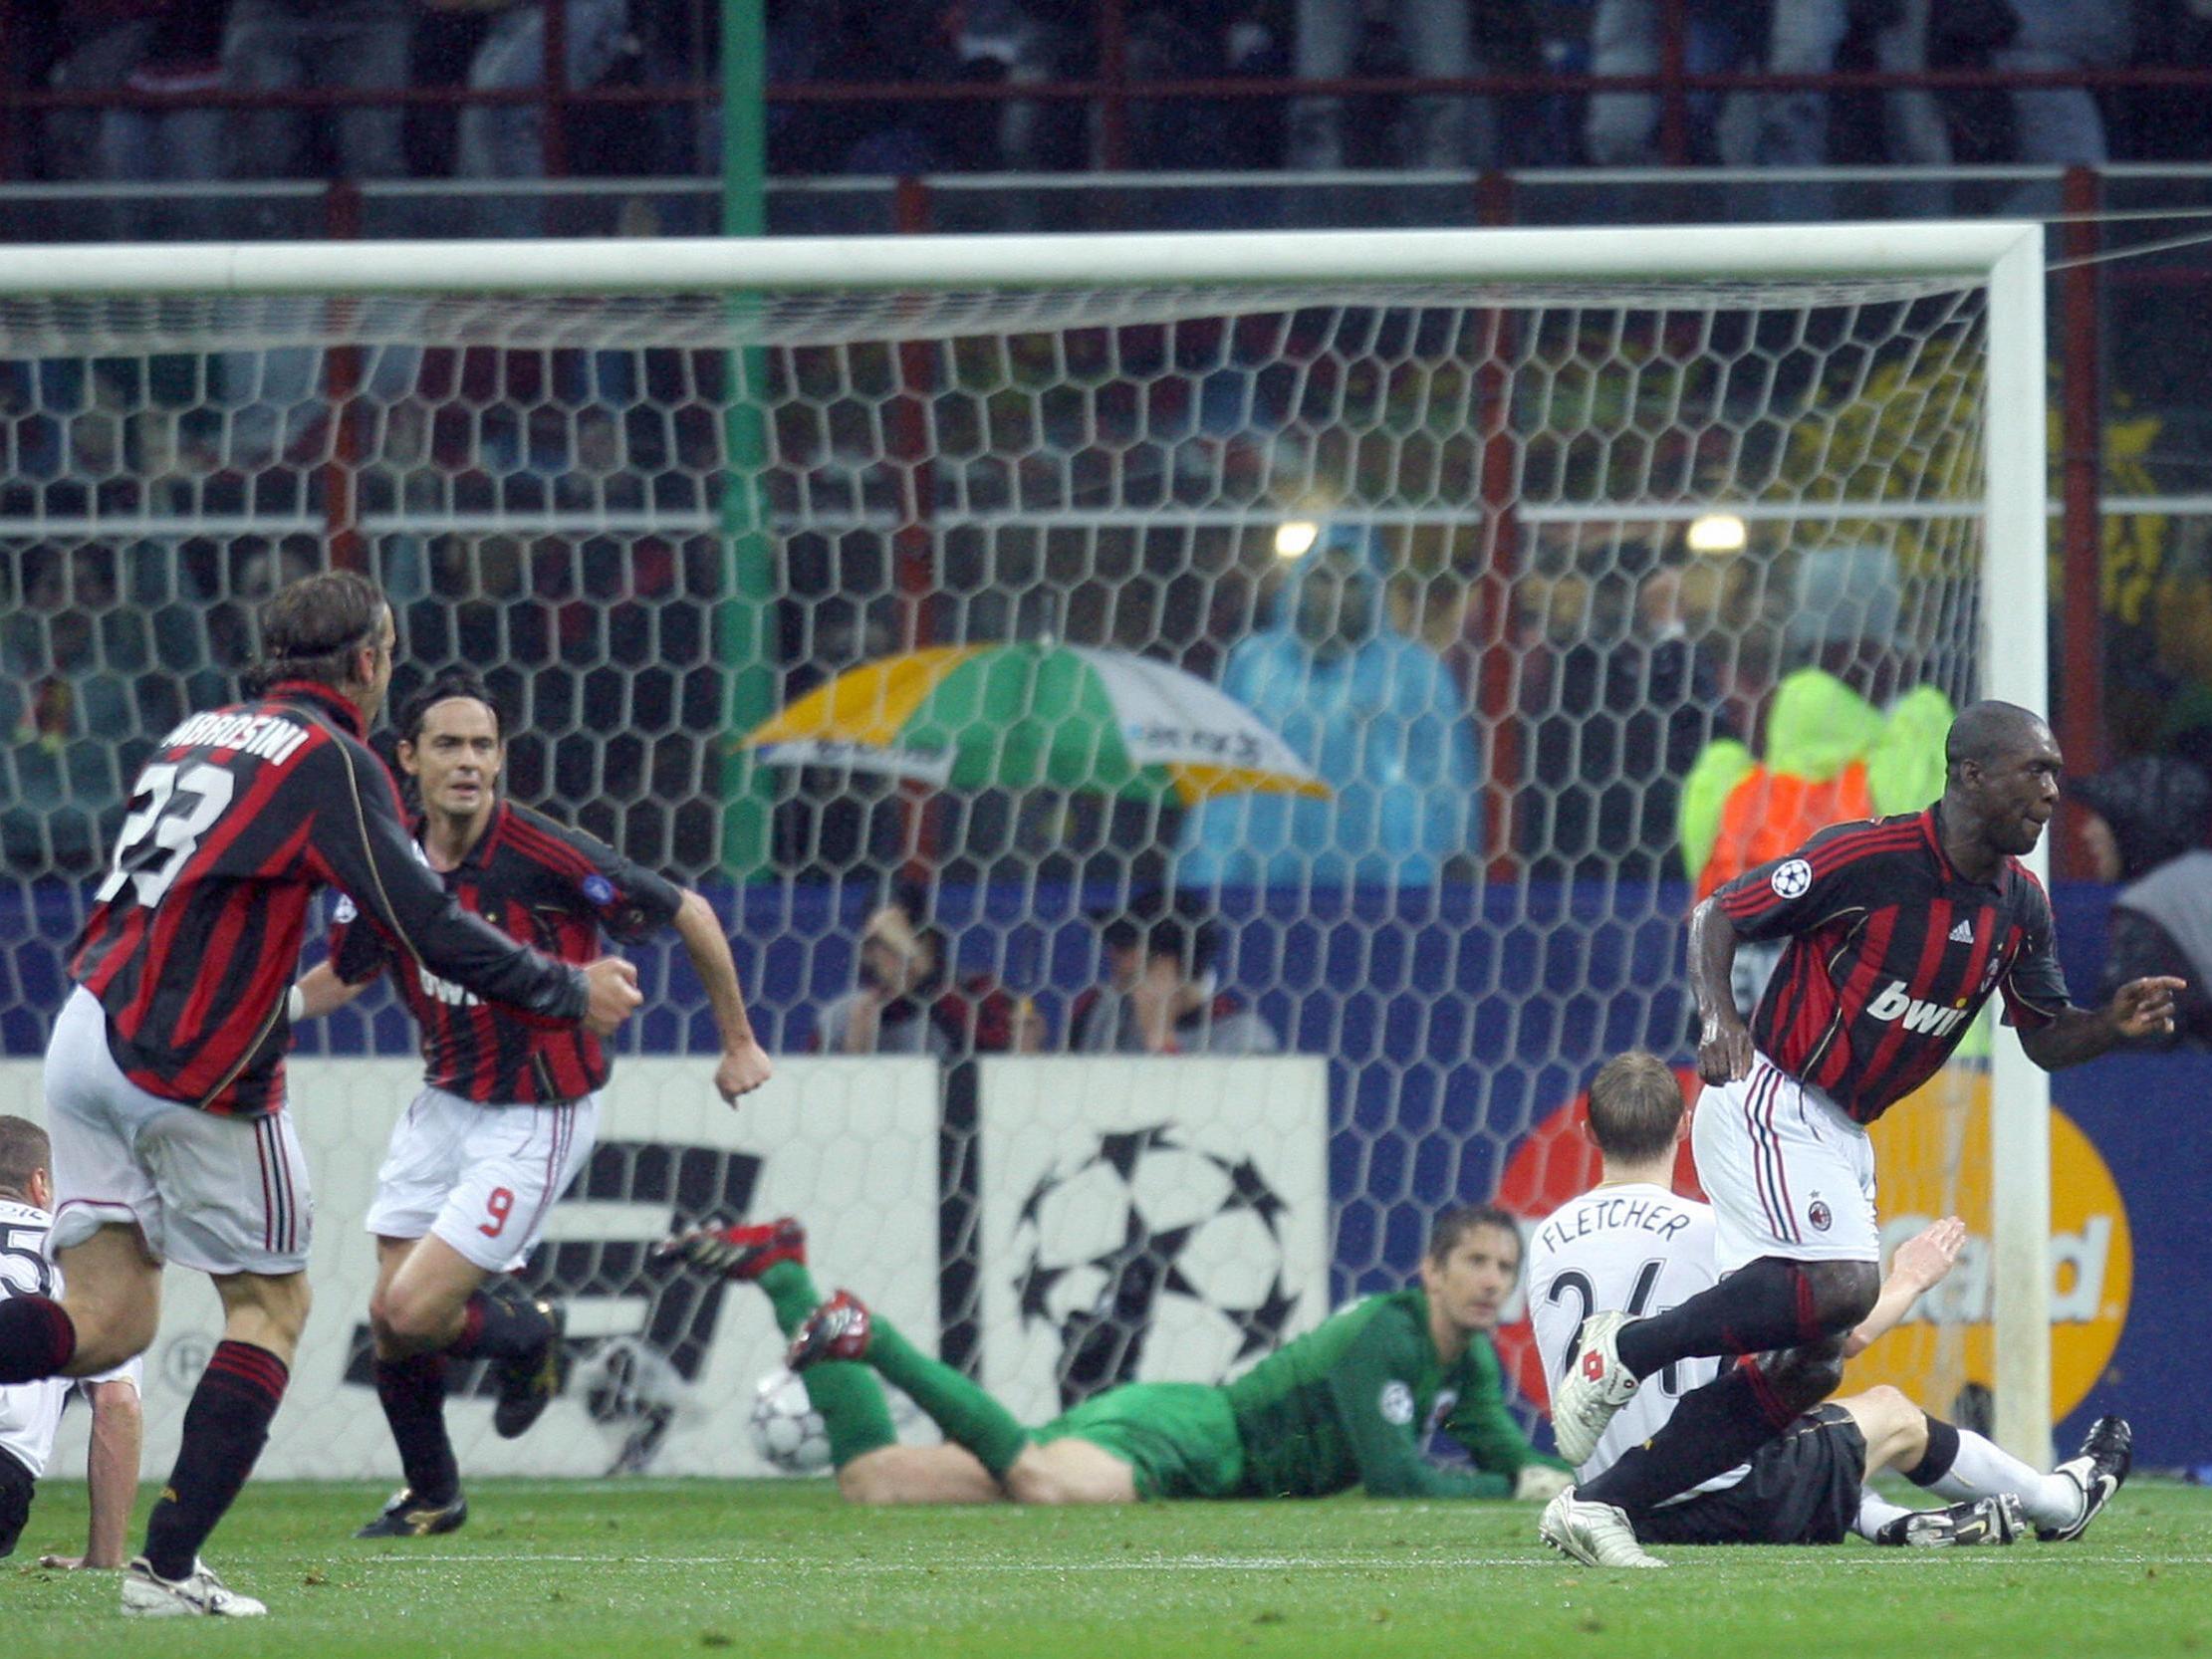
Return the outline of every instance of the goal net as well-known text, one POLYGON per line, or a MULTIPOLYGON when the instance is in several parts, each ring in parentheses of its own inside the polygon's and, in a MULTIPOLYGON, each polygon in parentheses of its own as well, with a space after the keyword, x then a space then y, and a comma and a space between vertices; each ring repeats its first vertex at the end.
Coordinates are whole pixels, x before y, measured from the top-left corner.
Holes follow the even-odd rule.
MULTIPOLYGON (((1993 694, 2044 704, 2040 240, 2032 226, 1930 226, 1603 232, 55 250, 0 254, 0 1013, 9 1108, 36 1111, 36 1059, 66 983, 65 956, 139 757, 188 710, 232 695, 260 596, 303 571, 350 565, 381 582, 401 624, 394 704, 443 666, 482 671, 508 715, 507 790, 706 891, 730 928, 757 1021, 786 1074, 734 1116, 711 1097, 712 1021, 679 947, 644 951, 648 1007, 624 1034, 600 1147, 526 1274, 574 1302, 568 1431, 495 1442, 481 1378, 453 1376, 464 1466, 559 1473, 745 1468, 744 1412, 778 1338, 751 1290, 700 1286, 648 1253, 666 1227, 715 1215, 801 1213, 823 1292, 848 1282, 1035 1413, 1124 1375, 1221 1374, 1350 1296, 1402 1283, 1441 1207, 1493 1198, 1532 1220, 1590 1178, 1571 1108, 1599 1061, 1632 1043, 1693 1064, 1679 936, 1692 893, 1767 817, 1737 787, 1756 772, 1927 794, 1926 734, 1895 711, 1993 694), (872 915, 899 884, 919 890, 939 960, 856 1007, 872 915)), ((1982 1281, 1902 1377, 1934 1407, 1981 1381, 2016 1447, 2048 1434, 2042 1079, 2006 1035, 1891 1120, 1923 1214, 1961 1203, 1960 1147, 1995 1146, 1982 1281), (1995 1304, 1995 1360, 1965 1341, 1995 1304)), ((382 994, 301 1035, 294 1089, 322 1189, 316 1324, 266 1468, 360 1476, 389 1467, 366 1381, 367 1189, 415 1070, 405 1020, 382 994)), ((155 1463, 215 1329, 182 1285, 148 1365, 155 1463)), ((1523 1395, 1542 1400, 1532 1352, 1509 1325, 1504 1347, 1523 1395)))

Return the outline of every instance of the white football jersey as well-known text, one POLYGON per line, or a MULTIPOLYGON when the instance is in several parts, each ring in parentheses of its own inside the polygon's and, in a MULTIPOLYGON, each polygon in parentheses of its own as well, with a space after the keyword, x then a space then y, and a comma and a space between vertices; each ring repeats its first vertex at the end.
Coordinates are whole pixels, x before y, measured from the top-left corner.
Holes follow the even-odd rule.
MULTIPOLYGON (((1531 1319, 1547 1382, 1563 1374, 1577 1330, 1590 1313, 1614 1309, 1648 1315, 1672 1307, 1717 1283, 1712 1208, 1650 1184, 1602 1185, 1567 1203, 1535 1227, 1529 1248, 1526 1284, 1531 1319)), ((1648 1377, 1603 1432, 1591 1458, 1576 1471, 1579 1482, 1595 1479, 1632 1447, 1650 1438, 1669 1418, 1679 1397, 1715 1378, 1723 1361, 1703 1356, 1677 1362, 1648 1377)), ((1734 1484, 1745 1472, 1739 1467, 1695 1490, 1714 1490, 1734 1484)))
MULTIPOLYGON (((53 1378, 0 1388, 0 1446, 35 1478, 43 1476, 70 1391, 79 1384, 77 1379, 53 1378)), ((0 1298, 26 1294, 61 1296, 61 1275, 45 1260, 44 1247, 52 1219, 45 1210, 0 1200, 0 1298)), ((140 1374, 140 1362, 134 1359, 100 1377, 83 1379, 87 1385, 125 1377, 135 1382, 140 1374)))

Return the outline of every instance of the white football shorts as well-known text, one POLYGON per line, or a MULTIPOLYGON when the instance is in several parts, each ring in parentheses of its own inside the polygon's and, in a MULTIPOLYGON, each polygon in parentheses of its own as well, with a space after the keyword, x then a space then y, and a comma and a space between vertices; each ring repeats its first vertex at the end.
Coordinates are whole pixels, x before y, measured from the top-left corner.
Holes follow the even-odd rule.
POLYGON ((314 1206, 311 1178, 288 1110, 256 1118, 220 1116, 143 1091, 126 1077, 108 1049, 105 1014, 96 998, 81 987, 74 990, 57 1017, 45 1064, 44 1084, 56 1201, 48 1255, 84 1242, 109 1223, 135 1224, 151 1258, 217 1275, 244 1272, 277 1277, 304 1271, 308 1261, 314 1206))
POLYGON ((541 1237, 554 1203, 582 1168, 595 1144, 600 1107, 597 1094, 555 1105, 479 1103, 438 1088, 423 1088, 394 1126, 366 1225, 378 1238, 411 1239, 434 1235, 487 1273, 519 1271, 541 1237))
POLYGON ((1781 1072, 1764 1055, 1756 1055, 1746 1079, 1704 1087, 1694 1113, 1692 1143, 1698 1179, 1715 1212, 1717 1267, 1725 1275, 1760 1257, 1879 1262, 1873 1150, 1865 1130, 1824 1094, 1781 1072))

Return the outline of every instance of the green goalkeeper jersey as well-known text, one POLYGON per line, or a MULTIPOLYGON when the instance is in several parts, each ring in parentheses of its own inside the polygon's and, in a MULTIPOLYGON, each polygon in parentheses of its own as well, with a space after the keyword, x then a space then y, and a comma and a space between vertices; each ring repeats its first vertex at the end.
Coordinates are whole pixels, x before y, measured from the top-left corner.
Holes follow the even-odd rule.
POLYGON ((1496 1498, 1511 1495, 1519 1469, 1532 1462, 1564 1467, 1534 1450, 1505 1410, 1500 1362, 1488 1337, 1477 1332, 1462 1357, 1448 1368, 1439 1362, 1429 1330, 1426 1293, 1417 1286, 1367 1299, 1287 1344, 1226 1388, 1245 1454, 1244 1493, 1254 1497, 1321 1497, 1357 1487, 1376 1497, 1496 1498), (1472 1471, 1439 1467, 1422 1456, 1427 1440, 1440 1427, 1467 1450, 1477 1467, 1472 1471))

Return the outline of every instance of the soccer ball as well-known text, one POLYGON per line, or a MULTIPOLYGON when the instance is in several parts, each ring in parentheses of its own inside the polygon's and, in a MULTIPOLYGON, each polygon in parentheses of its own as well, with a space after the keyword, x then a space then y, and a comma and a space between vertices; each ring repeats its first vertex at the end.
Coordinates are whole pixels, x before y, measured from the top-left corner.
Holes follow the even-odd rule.
POLYGON ((786 1475, 811 1476, 826 1473, 831 1467, 831 1448, 824 1418, 811 1405, 803 1379, 787 1368, 780 1367, 759 1380, 749 1418, 749 1432, 756 1452, 770 1467, 786 1475))

